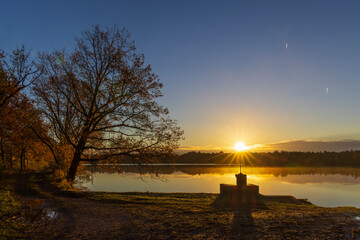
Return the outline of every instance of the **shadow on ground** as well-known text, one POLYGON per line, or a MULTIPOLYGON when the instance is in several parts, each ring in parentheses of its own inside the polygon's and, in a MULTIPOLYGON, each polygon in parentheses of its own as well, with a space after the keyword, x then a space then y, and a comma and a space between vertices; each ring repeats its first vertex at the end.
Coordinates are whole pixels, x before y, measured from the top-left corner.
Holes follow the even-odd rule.
POLYGON ((254 225, 254 220, 251 213, 251 208, 239 208, 234 211, 234 215, 232 223, 232 237, 235 239, 256 239, 256 232, 257 234, 255 223, 254 225))

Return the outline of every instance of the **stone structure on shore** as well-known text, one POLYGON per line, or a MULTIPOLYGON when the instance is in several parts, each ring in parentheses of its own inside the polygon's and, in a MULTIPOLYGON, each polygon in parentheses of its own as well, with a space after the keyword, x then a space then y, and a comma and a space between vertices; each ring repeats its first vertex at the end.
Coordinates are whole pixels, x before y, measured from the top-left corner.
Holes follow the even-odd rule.
POLYGON ((248 209, 255 208, 261 208, 265 207, 265 201, 269 201, 282 203, 303 204, 312 204, 306 199, 296 199, 295 197, 288 195, 263 195, 259 194, 259 186, 252 184, 247 184, 247 175, 241 172, 241 164, 240 166, 240 172, 235 175, 236 179, 236 185, 230 184, 220 184, 220 193, 213 203, 214 206, 224 208, 248 209))
POLYGON ((236 179, 236 185, 228 184, 220 184, 220 193, 218 201, 220 205, 231 207, 232 206, 255 206, 259 205, 259 186, 247 183, 247 175, 241 172, 241 164, 240 167, 240 173, 235 175, 236 179))

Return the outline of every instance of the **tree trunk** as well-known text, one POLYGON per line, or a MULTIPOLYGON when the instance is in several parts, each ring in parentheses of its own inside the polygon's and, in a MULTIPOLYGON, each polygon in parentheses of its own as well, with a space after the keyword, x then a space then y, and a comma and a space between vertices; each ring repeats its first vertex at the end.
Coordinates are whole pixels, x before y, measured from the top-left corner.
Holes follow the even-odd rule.
POLYGON ((72 161, 66 177, 67 180, 73 182, 75 179, 76 174, 78 166, 79 166, 80 160, 79 158, 75 158, 75 154, 74 157, 72 161))
POLYGON ((73 182, 75 179, 76 173, 81 160, 81 156, 84 150, 86 140, 83 139, 87 139, 87 135, 83 134, 83 135, 78 144, 75 151, 71 164, 66 177, 67 180, 73 182))
POLYGON ((23 167, 24 171, 26 168, 26 151, 27 151, 25 147, 24 146, 23 153, 23 167))
POLYGON ((24 168, 24 148, 22 145, 20 156, 20 171, 22 172, 24 168))
POLYGON ((10 166, 11 171, 13 168, 13 158, 12 153, 9 158, 10 166))
POLYGON ((1 154, 0 152, 1 158, 1 165, 4 166, 5 166, 5 161, 4 146, 3 139, 4 138, 0 137, 0 148, 1 154))

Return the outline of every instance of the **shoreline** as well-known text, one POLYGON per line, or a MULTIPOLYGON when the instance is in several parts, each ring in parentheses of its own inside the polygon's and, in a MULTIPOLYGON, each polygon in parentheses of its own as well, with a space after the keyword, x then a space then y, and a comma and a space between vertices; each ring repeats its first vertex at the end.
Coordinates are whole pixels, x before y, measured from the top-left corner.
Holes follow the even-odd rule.
MULTIPOLYGON (((264 208, 216 208, 213 204, 219 195, 211 193, 164 193, 142 192, 125 192, 121 193, 111 192, 62 191, 51 185, 44 174, 30 173, 0 181, 0 196, 9 196, 8 206, 13 206, 12 210, 1 216, 6 218, 0 238, 57 239, 166 239, 276 239, 280 238, 297 239, 351 239, 360 232, 360 221, 356 219, 360 214, 360 209, 353 207, 344 207, 326 208, 303 202, 279 201, 279 196, 265 196, 264 208)), ((287 196, 287 200, 294 197, 287 196)), ((3 211, 5 205, 1 205, 3 211)))

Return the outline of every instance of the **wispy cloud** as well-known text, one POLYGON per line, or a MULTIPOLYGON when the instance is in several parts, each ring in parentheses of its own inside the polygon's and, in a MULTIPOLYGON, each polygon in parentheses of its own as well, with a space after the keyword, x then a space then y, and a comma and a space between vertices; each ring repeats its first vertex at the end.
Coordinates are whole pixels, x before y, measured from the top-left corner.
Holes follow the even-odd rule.
MULTIPOLYGON (((249 151, 258 152, 286 151, 300 151, 305 152, 309 151, 313 152, 328 151, 332 151, 337 152, 351 150, 360 150, 360 140, 353 140, 348 140, 331 141, 309 140, 297 140, 287 141, 275 143, 265 144, 252 146, 249 151)), ((228 152, 233 152, 235 148, 231 147, 224 147, 208 145, 209 146, 181 146, 178 151, 181 152, 197 151, 206 152, 217 152, 221 151, 228 152)))
POLYGON ((228 152, 229 151, 233 151, 233 148, 231 147, 226 147, 218 146, 209 145, 205 146, 180 146, 178 150, 178 152, 186 152, 193 151, 210 152, 215 152, 224 151, 228 152))
POLYGON ((291 141, 276 143, 269 144, 263 145, 268 149, 275 151, 275 150, 282 151, 312 151, 316 152, 323 151, 333 151, 337 152, 349 150, 360 150, 360 140, 350 140, 330 141, 308 140, 295 140, 291 141))

